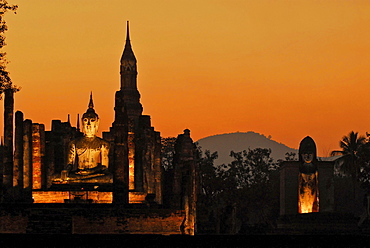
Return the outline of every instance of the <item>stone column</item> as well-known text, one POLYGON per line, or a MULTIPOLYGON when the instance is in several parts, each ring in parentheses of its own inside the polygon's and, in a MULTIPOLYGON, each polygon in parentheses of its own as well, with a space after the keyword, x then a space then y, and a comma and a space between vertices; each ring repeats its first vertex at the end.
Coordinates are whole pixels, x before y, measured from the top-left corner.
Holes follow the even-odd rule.
POLYGON ((127 132, 125 132, 125 126, 121 124, 116 124, 114 127, 114 134, 115 138, 114 143, 114 181, 113 204, 129 204, 129 164, 128 153, 127 136, 127 132))
POLYGON ((12 187, 13 179, 13 122, 14 100, 14 92, 10 89, 5 90, 4 109, 4 156, 3 183, 6 188, 12 187))
POLYGON ((129 181, 131 184, 129 177, 129 148, 128 125, 128 118, 124 101, 123 100, 122 91, 117 91, 115 97, 115 121, 113 122, 112 129, 114 142, 113 149, 113 175, 114 173, 113 182, 114 186, 113 195, 113 204, 129 204, 129 181))
POLYGON ((32 149, 32 121, 28 119, 24 121, 23 126, 23 163, 23 196, 25 202, 32 202, 32 149))
POLYGON ((46 189, 47 185, 47 175, 48 177, 46 162, 45 164, 46 147, 46 143, 45 128, 44 124, 40 124, 40 146, 41 164, 41 176, 42 182, 41 180, 42 185, 42 189, 46 189))
POLYGON ((44 139, 45 139, 44 129, 44 125, 42 124, 32 124, 32 189, 42 189, 43 186, 45 182, 43 176, 43 159, 45 151, 44 139))
POLYGON ((15 145, 14 160, 13 181, 13 186, 15 189, 15 199, 20 199, 23 187, 23 152, 24 154, 23 147, 23 114, 20 110, 15 113, 15 145))
POLYGON ((4 197, 4 201, 10 200, 8 194, 7 196, 7 191, 12 188, 13 184, 13 126, 14 104, 14 93, 12 89, 5 90, 4 109, 4 144, 3 167, 3 177, 4 197))
POLYGON ((185 219, 181 227, 182 232, 183 234, 194 235, 196 232, 196 214, 199 178, 198 179, 198 174, 197 155, 196 148, 190 136, 190 130, 184 130, 184 134, 178 135, 175 145, 174 166, 175 173, 174 184, 174 199, 178 200, 184 199, 184 202, 181 207, 185 208, 185 219))
POLYGON ((160 134, 159 132, 155 132, 155 139, 154 158, 154 164, 155 172, 154 176, 155 180, 155 187, 156 201, 159 205, 163 203, 163 196, 162 189, 163 185, 162 183, 163 179, 162 174, 163 176, 163 169, 161 163, 161 139, 160 134))
MULTIPOLYGON (((1 137, 0 144, 0 189, 3 185, 3 163, 4 151, 3 138, 1 135, 0 139, 1 137)), ((3 193, 1 189, 0 190, 0 202, 2 198, 2 193, 3 193)))
POLYGON ((130 121, 130 126, 128 130, 128 138, 127 136, 128 141, 127 146, 128 144, 128 151, 129 171, 129 190, 133 190, 137 189, 136 183, 137 183, 137 176, 136 166, 137 162, 135 158, 136 152, 136 146, 135 142, 137 139, 137 137, 135 137, 134 129, 133 125, 134 125, 132 121, 130 121))
POLYGON ((190 161, 189 162, 189 167, 190 172, 189 179, 189 184, 187 190, 185 205, 185 209, 186 219, 185 224, 184 233, 190 235, 195 235, 197 226, 196 223, 196 215, 198 192, 198 172, 197 165, 195 157, 194 156, 194 160, 190 161))

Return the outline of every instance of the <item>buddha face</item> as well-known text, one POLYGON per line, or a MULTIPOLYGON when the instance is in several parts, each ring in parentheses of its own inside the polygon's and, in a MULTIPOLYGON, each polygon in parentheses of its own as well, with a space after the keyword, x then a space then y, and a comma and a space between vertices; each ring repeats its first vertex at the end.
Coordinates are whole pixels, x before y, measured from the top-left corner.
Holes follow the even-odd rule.
POLYGON ((301 153, 302 159, 305 163, 311 163, 313 161, 314 155, 313 153, 306 152, 302 154, 301 153))
POLYGON ((99 122, 99 118, 98 120, 97 116, 91 115, 85 115, 87 116, 83 116, 82 121, 83 132, 86 137, 94 137, 96 134, 98 130, 99 122))

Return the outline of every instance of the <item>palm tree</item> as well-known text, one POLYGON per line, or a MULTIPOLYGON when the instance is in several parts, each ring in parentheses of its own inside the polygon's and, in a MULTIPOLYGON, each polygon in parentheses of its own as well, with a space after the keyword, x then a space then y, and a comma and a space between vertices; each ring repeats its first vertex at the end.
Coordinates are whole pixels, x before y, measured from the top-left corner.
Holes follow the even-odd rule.
POLYGON ((335 162, 340 172, 345 175, 351 176, 352 182, 353 197, 350 201, 353 205, 354 210, 359 196, 357 196, 356 187, 358 181, 360 181, 361 172, 361 168, 365 167, 367 161, 369 161, 369 144, 364 136, 359 136, 357 132, 352 131, 346 136, 344 136, 340 142, 341 151, 332 151, 331 154, 333 156, 337 155, 341 155, 335 162))
POLYGON ((361 165, 363 161, 365 150, 367 150, 365 145, 366 143, 366 138, 363 136, 358 136, 358 132, 351 131, 348 136, 344 136, 340 142, 340 146, 342 150, 331 151, 331 156, 342 155, 335 161, 339 166, 339 171, 346 175, 350 175, 355 181, 359 176, 361 165))

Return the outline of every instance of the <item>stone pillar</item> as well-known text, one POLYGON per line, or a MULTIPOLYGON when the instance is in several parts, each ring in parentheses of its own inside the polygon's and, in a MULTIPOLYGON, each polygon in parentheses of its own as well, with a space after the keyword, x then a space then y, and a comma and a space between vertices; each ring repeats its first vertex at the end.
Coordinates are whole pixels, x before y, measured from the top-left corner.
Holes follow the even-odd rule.
POLYGON ((2 193, 3 179, 3 165, 4 149, 3 140, 3 136, 1 136, 0 139, 1 139, 0 142, 0 202, 2 198, 2 194, 3 192, 2 193))
POLYGON ((23 152, 24 154, 23 147, 23 114, 20 110, 15 113, 15 145, 14 160, 13 181, 13 186, 15 189, 15 199, 20 200, 23 188, 23 152))
POLYGON ((187 201, 185 207, 185 211, 186 217, 185 224, 184 233, 190 235, 195 235, 197 227, 196 222, 197 214, 196 216, 197 211, 197 207, 198 189, 198 182, 199 184, 198 175, 198 167, 195 155, 194 158, 190 163, 190 176, 187 196, 186 197, 187 201))
POLYGON ((153 176, 154 164, 153 158, 154 150, 154 142, 153 131, 151 127, 150 120, 150 116, 142 115, 139 119, 139 126, 137 134, 136 151, 137 156, 135 158, 135 184, 140 191, 150 194, 155 194, 154 185, 154 174, 153 176))
POLYGON ((190 130, 184 130, 184 134, 178 135, 175 145, 174 164, 175 175, 174 182, 174 198, 178 201, 183 199, 182 208, 186 209, 185 210, 185 218, 181 228, 183 234, 194 235, 196 232, 196 212, 199 180, 198 176, 197 153, 196 148, 190 136, 190 130))
POLYGON ((23 194, 24 192, 23 197, 25 202, 32 202, 32 150, 33 152, 32 145, 32 121, 28 119, 24 121, 23 126, 23 148, 24 146, 23 153, 23 194))
MULTIPOLYGON (((56 147, 55 142, 52 140, 46 140, 45 147, 45 166, 47 167, 46 176, 47 180, 46 185, 47 188, 50 188, 52 185, 52 181, 53 175, 56 173, 55 166, 56 168, 55 163, 56 159, 55 158, 55 153, 61 153, 60 150, 54 148, 56 147)), ((54 135, 52 134, 50 134, 51 132, 49 133, 49 137, 52 136, 54 135)), ((66 157, 64 150, 66 149, 63 149, 63 155, 65 155, 66 157)), ((58 170, 59 173, 62 170, 58 170)))
POLYGON ((118 124, 116 124, 114 128, 115 135, 114 148, 113 146, 114 152, 114 176, 113 181, 114 181, 113 204, 129 204, 129 199, 128 197, 129 193, 129 162, 128 155, 127 136, 127 132, 125 132, 125 127, 118 124))
POLYGON ((6 189, 13 187, 13 124, 14 102, 14 92, 10 89, 5 90, 4 109, 4 154, 3 161, 4 165, 3 172, 3 184, 6 189))
POLYGON ((45 180, 43 177, 43 170, 44 172, 43 163, 43 159, 45 155, 45 138, 44 125, 42 124, 32 124, 32 189, 42 189, 42 188, 45 184, 45 180))
POLYGON ((129 189, 131 190, 135 190, 135 149, 134 138, 134 134, 133 132, 129 132, 128 137, 128 150, 129 168, 129 189))
POLYGON ((154 175, 155 185, 156 202, 159 204, 163 204, 163 195, 162 191, 163 185, 163 176, 162 178, 163 173, 163 169, 161 163, 161 139, 160 134, 159 132, 155 132, 155 139, 154 158, 154 165, 155 171, 154 175))
POLYGON ((117 91, 115 97, 115 121, 113 122, 112 129, 114 142, 113 149, 113 182, 114 186, 113 197, 113 204, 129 204, 129 185, 131 182, 129 176, 129 149, 130 149, 129 145, 130 143, 128 130, 129 130, 128 124, 129 125, 127 112, 123 98, 123 91, 117 91))

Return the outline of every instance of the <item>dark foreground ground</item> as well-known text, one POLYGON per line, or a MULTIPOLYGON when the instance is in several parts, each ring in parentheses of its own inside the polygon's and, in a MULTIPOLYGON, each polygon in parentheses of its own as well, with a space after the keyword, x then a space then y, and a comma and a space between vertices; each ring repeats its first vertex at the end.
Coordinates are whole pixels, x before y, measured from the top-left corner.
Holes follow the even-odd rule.
POLYGON ((155 235, 49 235, 27 234, 0 234, 0 247, 95 247, 188 247, 192 248, 197 247, 370 247, 370 236, 360 235, 247 235, 243 236, 239 235, 203 235, 191 236, 173 235, 169 236, 155 235))

